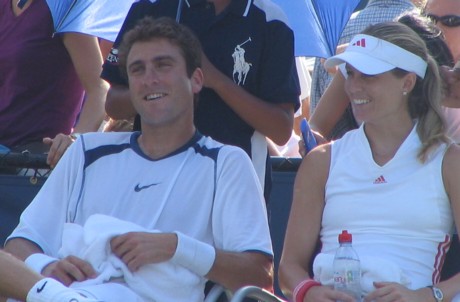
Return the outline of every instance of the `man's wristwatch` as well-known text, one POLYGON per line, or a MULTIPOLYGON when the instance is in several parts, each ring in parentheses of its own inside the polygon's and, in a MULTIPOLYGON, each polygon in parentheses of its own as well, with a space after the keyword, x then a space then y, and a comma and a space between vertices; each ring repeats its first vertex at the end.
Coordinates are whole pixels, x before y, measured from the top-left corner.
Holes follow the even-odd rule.
POLYGON ((427 286, 432 289, 433 295, 434 297, 437 302, 443 302, 444 296, 442 290, 434 286, 427 286))

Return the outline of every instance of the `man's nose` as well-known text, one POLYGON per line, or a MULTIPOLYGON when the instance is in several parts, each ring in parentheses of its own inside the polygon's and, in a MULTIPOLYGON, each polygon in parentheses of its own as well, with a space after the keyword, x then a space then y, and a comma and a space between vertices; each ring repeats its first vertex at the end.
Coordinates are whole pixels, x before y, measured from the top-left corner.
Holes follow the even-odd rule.
POLYGON ((148 68, 144 76, 144 84, 148 85, 155 84, 159 83, 159 79, 158 72, 156 72, 156 70, 152 68, 148 68))

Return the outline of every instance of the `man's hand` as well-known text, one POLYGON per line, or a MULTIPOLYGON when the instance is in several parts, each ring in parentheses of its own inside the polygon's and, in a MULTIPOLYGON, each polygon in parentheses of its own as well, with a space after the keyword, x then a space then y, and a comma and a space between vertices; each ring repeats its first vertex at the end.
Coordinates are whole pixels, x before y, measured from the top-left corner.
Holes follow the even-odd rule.
POLYGON ((71 137, 67 135, 60 133, 54 138, 45 137, 42 142, 50 146, 50 148, 47 159, 47 164, 51 166, 51 168, 54 168, 64 153, 67 149, 72 143, 73 141, 71 137))
POLYGON ((69 256, 65 258, 55 262, 51 263, 44 268, 42 272, 42 275, 53 278, 68 286, 75 281, 83 281, 94 278, 98 275, 90 263, 79 258, 74 256, 69 256))
MULTIPOLYGON (((346 49, 348 47, 349 43, 345 43, 337 46, 336 51, 336 55, 343 53, 346 49)), ((327 72, 328 72, 330 76, 334 76, 337 72, 338 70, 338 66, 336 66, 329 68, 325 68, 327 72)), ((320 61, 324 68, 324 63, 326 60, 325 58, 321 58, 320 61)))
MULTIPOLYGON (((316 140, 318 146, 319 145, 327 143, 328 143, 327 139, 326 139, 318 132, 312 130, 312 132, 316 140)), ((303 139, 300 139, 298 143, 299 147, 299 152, 302 158, 304 158, 306 155, 306 150, 305 145, 303 139)))
POLYGON ((175 252, 177 247, 177 235, 173 233, 153 233, 131 232, 113 238, 111 241, 112 252, 120 258, 128 267, 132 272, 137 271, 142 266, 146 264, 163 262, 171 259, 175 252))

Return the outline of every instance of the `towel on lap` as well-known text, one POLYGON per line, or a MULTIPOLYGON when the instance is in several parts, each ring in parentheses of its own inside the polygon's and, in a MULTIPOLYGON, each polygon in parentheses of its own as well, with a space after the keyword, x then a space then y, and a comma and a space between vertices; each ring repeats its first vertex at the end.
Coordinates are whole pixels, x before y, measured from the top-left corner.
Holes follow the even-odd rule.
POLYGON ((73 255, 88 261, 99 274, 96 278, 80 282, 74 282, 71 287, 80 288, 88 285, 101 284, 112 278, 123 277, 129 287, 146 301, 203 301, 204 294, 199 285, 204 282, 199 276, 188 270, 169 261, 161 263, 144 265, 137 272, 131 272, 125 264, 115 255, 111 251, 110 240, 115 236, 131 232, 147 232, 154 233, 158 231, 148 230, 136 224, 105 215, 96 214, 89 217, 84 226, 66 222, 63 235, 62 246, 58 254, 60 258, 73 255))

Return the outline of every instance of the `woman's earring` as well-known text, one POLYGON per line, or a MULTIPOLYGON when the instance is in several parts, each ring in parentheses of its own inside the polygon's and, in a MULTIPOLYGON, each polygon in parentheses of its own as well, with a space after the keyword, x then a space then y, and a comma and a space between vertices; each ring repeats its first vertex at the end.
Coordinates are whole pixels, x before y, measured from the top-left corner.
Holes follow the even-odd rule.
POLYGON ((403 91, 402 95, 403 93, 403 96, 405 96, 407 95, 407 91, 403 91))

